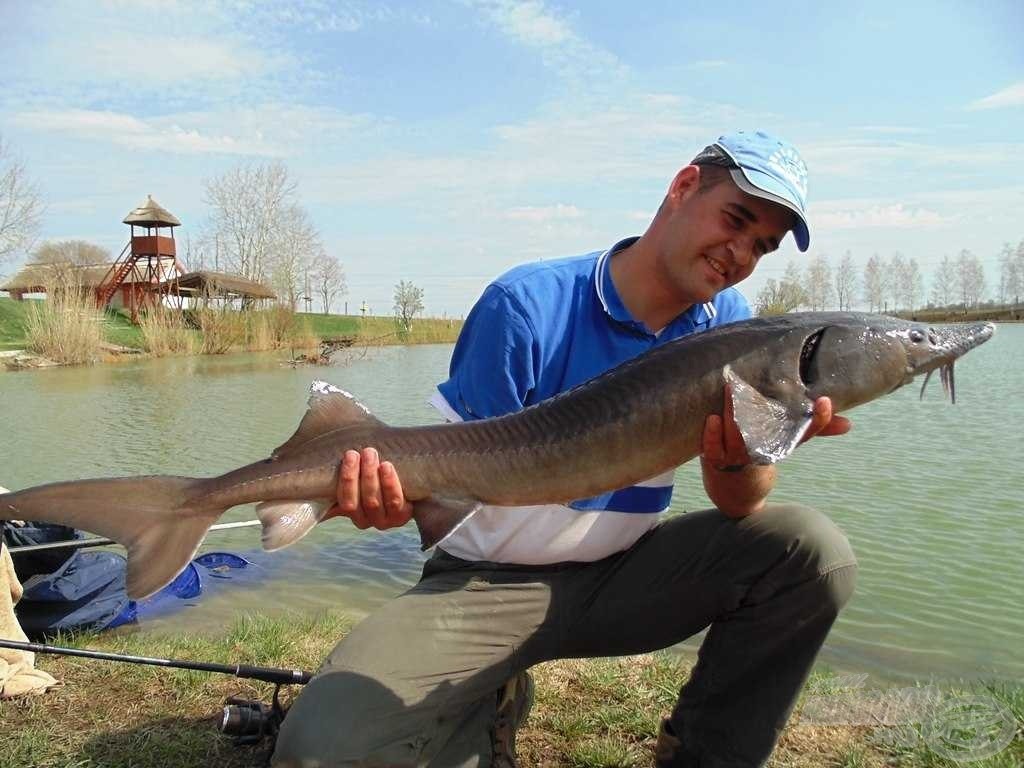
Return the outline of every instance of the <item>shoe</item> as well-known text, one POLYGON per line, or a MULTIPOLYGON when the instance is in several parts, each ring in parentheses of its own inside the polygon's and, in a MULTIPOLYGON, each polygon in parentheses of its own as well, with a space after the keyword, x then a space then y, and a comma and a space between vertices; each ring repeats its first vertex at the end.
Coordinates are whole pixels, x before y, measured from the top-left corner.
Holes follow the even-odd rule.
POLYGON ((493 768, 518 768, 516 757, 516 734, 518 729, 526 720, 533 703, 535 686, 532 676, 525 671, 510 679, 498 692, 498 706, 492 736, 492 745, 493 753, 492 764, 493 768))
POLYGON ((686 750, 681 740, 673 731, 668 719, 662 719, 654 749, 655 768, 697 768, 698 762, 696 758, 686 750))

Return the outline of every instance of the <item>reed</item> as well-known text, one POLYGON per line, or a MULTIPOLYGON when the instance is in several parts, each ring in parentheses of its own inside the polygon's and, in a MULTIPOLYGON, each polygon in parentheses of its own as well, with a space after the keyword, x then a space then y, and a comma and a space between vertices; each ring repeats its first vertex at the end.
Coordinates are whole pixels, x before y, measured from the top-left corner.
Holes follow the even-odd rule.
POLYGON ((187 325, 180 311, 176 311, 163 305, 158 305, 142 314, 138 324, 143 340, 144 349, 151 354, 158 357, 176 354, 193 354, 197 345, 194 332, 187 325))
POLYGON ((287 348, 293 349, 305 349, 316 348, 320 342, 320 338, 314 331, 311 323, 306 318, 302 318, 289 308, 282 305, 277 305, 269 309, 247 312, 246 346, 249 350, 258 351, 287 348))
POLYGON ((246 337, 245 344, 246 348, 252 351, 265 351, 274 349, 277 347, 273 329, 264 311, 254 311, 247 313, 246 324, 246 337))
POLYGON ((73 279, 66 278, 45 286, 47 300, 29 304, 25 319, 26 346, 33 353, 62 364, 75 364, 92 363, 101 358, 103 339, 102 315, 95 305, 92 293, 73 279))
POLYGON ((202 338, 201 353, 206 354, 223 354, 242 344, 246 338, 246 320, 242 313, 226 307, 216 307, 206 306, 193 311, 195 320, 201 330, 202 338))

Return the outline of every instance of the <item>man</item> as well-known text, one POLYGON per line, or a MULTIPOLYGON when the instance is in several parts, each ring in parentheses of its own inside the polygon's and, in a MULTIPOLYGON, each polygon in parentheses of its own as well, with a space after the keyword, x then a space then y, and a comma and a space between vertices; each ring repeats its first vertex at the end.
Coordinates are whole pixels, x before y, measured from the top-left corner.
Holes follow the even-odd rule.
MULTIPOLYGON (((515 733, 529 706, 531 682, 524 671, 537 662, 558 658, 632 654, 669 646, 711 626, 694 669, 659 735, 656 756, 658 766, 759 766, 767 759, 836 614, 852 593, 856 564, 845 537, 827 518, 802 506, 767 503, 776 475, 775 467, 751 465, 724 392, 725 413, 706 419, 701 460, 704 487, 717 508, 659 520, 671 497, 672 474, 592 499, 541 508, 483 508, 438 546, 418 584, 363 622, 339 644, 293 706, 280 735, 274 760, 281 766, 416 765, 447 766, 515 766, 515 733)), ((450 421, 497 416, 538 402, 669 340, 750 316, 747 304, 734 288, 791 230, 801 251, 810 243, 804 214, 806 170, 795 148, 764 133, 725 135, 678 172, 646 232, 600 253, 515 268, 488 287, 470 313, 453 355, 450 374, 432 401, 450 421)), ((335 513, 350 517, 357 526, 386 528, 407 523, 412 511, 393 467, 370 449, 343 457, 335 513)), ((845 433, 850 424, 819 399, 809 435, 845 433)))

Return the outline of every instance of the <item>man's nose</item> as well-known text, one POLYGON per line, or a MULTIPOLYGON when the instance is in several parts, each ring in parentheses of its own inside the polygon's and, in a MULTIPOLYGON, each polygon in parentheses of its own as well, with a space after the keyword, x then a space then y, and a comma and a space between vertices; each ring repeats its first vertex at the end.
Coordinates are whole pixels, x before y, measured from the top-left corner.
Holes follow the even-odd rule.
POLYGON ((728 247, 733 259, 738 266, 747 266, 753 258, 754 241, 753 237, 745 235, 736 235, 730 242, 728 247))

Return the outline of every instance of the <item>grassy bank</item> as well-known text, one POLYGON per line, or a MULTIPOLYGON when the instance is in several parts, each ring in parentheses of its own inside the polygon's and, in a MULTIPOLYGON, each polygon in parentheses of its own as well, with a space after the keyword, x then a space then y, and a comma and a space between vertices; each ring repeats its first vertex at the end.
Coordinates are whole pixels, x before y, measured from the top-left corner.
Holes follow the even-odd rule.
POLYGON ((970 309, 966 311, 960 310, 937 309, 935 310, 923 309, 912 312, 897 312, 897 316, 926 323, 954 322, 976 322, 981 321, 1004 322, 1024 322, 1024 307, 991 307, 970 309))
MULTIPOLYGON (((408 332, 399 329, 392 317, 364 317, 299 313, 293 316, 292 328, 282 335, 279 320, 262 320, 273 315, 274 311, 251 313, 224 313, 238 326, 235 336, 225 332, 225 322, 212 322, 219 317, 207 318, 208 335, 199 330, 193 332, 191 344, 172 344, 173 350, 167 350, 167 339, 175 330, 154 334, 161 338, 155 345, 153 329, 149 329, 149 339, 145 330, 131 323, 125 310, 108 310, 102 316, 102 339, 110 344, 142 350, 154 347, 155 354, 186 353, 186 347, 197 353, 216 351, 255 351, 271 349, 312 349, 323 339, 348 339, 355 345, 383 345, 437 343, 454 343, 461 329, 462 321, 436 318, 423 318, 415 321, 408 332)), ((0 297, 0 350, 25 349, 28 345, 26 326, 28 311, 38 300, 15 301, 6 297, 0 297)))
MULTIPOLYGON (((270 686, 217 675, 61 657, 38 657, 37 664, 67 683, 42 697, 20 702, 0 702, 0 764, 9 768, 180 767, 202 765, 237 767, 258 765, 259 750, 235 747, 215 731, 222 700, 233 693, 269 701, 270 686)), ((549 663, 536 668, 537 700, 518 744, 523 766, 649 766, 658 718, 669 711, 689 668, 671 653, 607 660, 574 660, 549 663)), ((866 719, 878 725, 822 725, 821 702, 841 703, 850 698, 842 678, 820 673, 811 682, 769 765, 775 768, 954 768, 962 764, 936 753, 923 739, 920 723, 891 724, 893 707, 873 707, 866 719)), ((214 638, 184 636, 171 639, 141 634, 78 638, 73 644, 102 650, 139 655, 313 669, 350 624, 344 617, 328 616, 312 619, 242 619, 225 635, 214 638)), ((998 703, 1017 729, 1016 741, 995 755, 969 764, 974 768, 1018 768, 1024 764, 1024 686, 989 690, 974 685, 969 692, 998 703)), ((960 721, 950 737, 969 742, 972 734, 960 721)))

